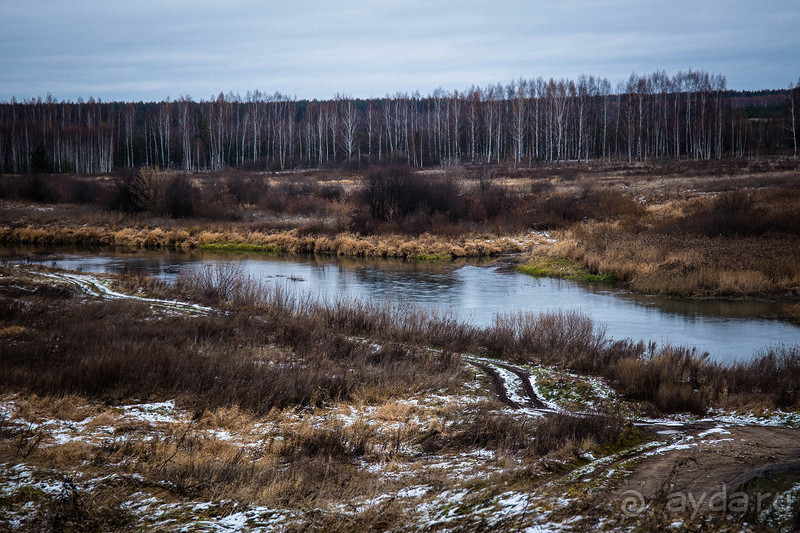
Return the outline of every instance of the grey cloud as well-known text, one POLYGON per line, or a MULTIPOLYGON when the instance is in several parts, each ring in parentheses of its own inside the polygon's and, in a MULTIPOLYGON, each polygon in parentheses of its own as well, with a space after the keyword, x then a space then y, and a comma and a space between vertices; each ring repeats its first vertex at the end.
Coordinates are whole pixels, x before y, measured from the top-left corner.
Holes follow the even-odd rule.
POLYGON ((7 6, 0 34, 0 99, 25 98, 51 92, 62 99, 93 95, 105 99, 156 99, 188 93, 203 99, 221 91, 276 90, 307 98, 327 98, 338 92, 359 96, 381 96, 387 93, 457 89, 527 77, 573 77, 585 72, 624 81, 630 73, 697 68, 726 74, 733 88, 784 87, 800 75, 800 7, 795 0, 765 0, 761 2, 702 0, 655 3, 631 0, 499 1, 426 2, 304 1, 285 4, 241 0, 236 2, 141 1, 118 6, 98 1, 56 2, 35 0, 7 6))

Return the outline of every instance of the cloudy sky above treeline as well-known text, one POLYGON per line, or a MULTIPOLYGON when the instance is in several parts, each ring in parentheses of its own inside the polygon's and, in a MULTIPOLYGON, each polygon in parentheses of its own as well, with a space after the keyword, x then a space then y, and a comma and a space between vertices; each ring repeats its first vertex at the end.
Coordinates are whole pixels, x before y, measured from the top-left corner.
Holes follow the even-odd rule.
POLYGON ((556 0, 427 1, 413 0, 260 2, 253 0, 140 0, 128 2, 90 0, 30 0, 5 2, 0 19, 0 101, 52 95, 57 99, 97 98, 128 101, 173 99, 186 95, 200 101, 222 93, 279 92, 298 98, 325 99, 338 94, 356 97, 375 97, 418 91, 425 96, 439 87, 449 91, 525 78, 571 78, 585 73, 608 78, 613 84, 627 80, 631 73, 644 74, 662 70, 670 74, 691 69, 726 75, 729 89, 783 89, 800 78, 800 0, 661 0, 556 0))

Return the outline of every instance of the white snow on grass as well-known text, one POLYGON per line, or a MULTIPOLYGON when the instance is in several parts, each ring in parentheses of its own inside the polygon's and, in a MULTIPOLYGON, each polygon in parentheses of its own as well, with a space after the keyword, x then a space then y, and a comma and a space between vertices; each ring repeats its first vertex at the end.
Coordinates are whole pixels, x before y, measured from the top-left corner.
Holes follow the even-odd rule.
POLYGON ((424 503, 417 506, 417 510, 423 519, 421 522, 427 524, 428 527, 448 523, 460 517, 458 512, 469 492, 469 491, 463 489, 459 490, 451 490, 443 492, 430 502, 424 503))
POLYGON ((560 533, 564 531, 564 526, 560 524, 554 523, 547 523, 543 524, 540 524, 527 527, 524 531, 526 533, 560 533))
POLYGON ((657 441, 651 441, 631 449, 597 459, 584 466, 577 468, 556 482, 545 484, 545 487, 551 486, 555 483, 562 484, 568 484, 573 483, 585 477, 591 477, 599 469, 605 470, 607 466, 615 462, 630 456, 635 457, 638 453, 658 447, 662 443, 657 441))
POLYGON ((530 234, 534 236, 540 238, 538 239, 547 243, 552 244, 557 242, 557 240, 551 237, 549 231, 532 231, 530 234))
POLYGON ((209 512, 215 508, 227 506, 230 502, 226 500, 214 502, 194 502, 168 503, 141 492, 133 494, 129 500, 120 506, 144 519, 157 529, 190 532, 203 531, 224 533, 251 530, 265 531, 285 528, 287 521, 294 517, 292 511, 268 508, 261 506, 248 506, 236 505, 233 512, 219 517, 208 517, 209 512), (182 525, 176 524, 179 519, 182 525))
POLYGON ((522 390, 522 381, 518 375, 504 368, 497 366, 492 366, 493 370, 497 373, 503 382, 508 399, 520 406, 526 406, 528 402, 526 398, 519 394, 519 391, 522 390))
MULTIPOLYGON (((41 446, 65 445, 72 442, 98 444, 110 439, 114 439, 117 431, 113 425, 98 424, 94 421, 110 413, 114 418, 121 412, 120 421, 142 423, 148 426, 160 426, 172 424, 188 423, 190 419, 187 413, 176 408, 173 400, 158 402, 126 405, 93 416, 89 416, 79 421, 54 418, 37 421, 31 421, 16 415, 18 411, 14 399, 8 399, 0 402, 0 408, 9 415, 4 418, 14 427, 41 435, 41 446)), ((227 435, 220 433, 213 435, 223 441, 227 435)))
POLYGON ((157 308, 182 314, 204 315, 211 312, 212 308, 186 302, 165 300, 121 293, 113 290, 109 286, 111 282, 97 276, 85 274, 38 272, 38 276, 55 280, 74 287, 88 295, 106 299, 125 299, 139 301, 150 304, 153 309, 157 308))
POLYGON ((800 499, 800 484, 796 484, 788 490, 777 495, 772 504, 759 515, 759 521, 777 531, 790 531, 794 530, 791 525, 794 518, 797 501, 800 499))
POLYGON ((718 426, 719 427, 712 428, 703 432, 698 435, 699 438, 704 438, 710 435, 732 434, 731 432, 723 428, 718 426))
POLYGON ((531 495, 514 492, 509 492, 499 496, 496 503, 499 508, 494 514, 493 519, 495 523, 510 516, 516 516, 524 513, 529 510, 531 503, 531 495))
MULTIPOLYGON (((33 422, 19 416, 15 416, 17 411, 16 405, 12 400, 0 403, 0 408, 8 415, 3 418, 13 425, 32 433, 38 433, 41 437, 41 445, 62 445, 74 441, 84 442, 88 439, 84 433, 87 423, 92 419, 90 417, 80 422, 76 421, 56 419, 49 419, 39 422, 33 422)), ((92 430, 99 432, 105 431, 107 435, 114 432, 106 427, 97 427, 92 430)))
POLYGON ((187 413, 180 411, 176 409, 174 400, 169 400, 162 402, 134 404, 122 406, 121 409, 125 417, 129 419, 146 422, 152 425, 157 424, 174 424, 186 422, 190 420, 187 413))
POLYGON ((7 464, 0 464, 0 472, 2 475, 2 482, 0 482, 0 493, 7 496, 12 494, 23 487, 39 490, 49 495, 57 495, 61 493, 64 487, 63 481, 52 479, 52 476, 46 476, 41 474, 34 476, 35 468, 24 464, 11 465, 7 464))
POLYGON ((397 492, 397 498, 419 498, 424 496, 433 489, 430 486, 421 485, 404 488, 397 492))
POLYGON ((7 420, 12 418, 16 410, 16 406, 14 402, 9 400, 0 400, 0 420, 7 420))
POLYGON ((779 410, 772 411, 767 415, 760 415, 752 413, 731 413, 724 410, 710 410, 709 417, 701 420, 732 425, 782 426, 796 427, 800 427, 800 414, 793 412, 787 412, 779 410))
POLYGON ((469 362, 478 363, 488 366, 496 372, 502 383, 508 399, 520 407, 516 411, 538 418, 549 412, 560 412, 564 411, 552 402, 545 400, 543 396, 538 389, 534 380, 533 375, 523 369, 519 368, 519 370, 530 375, 529 381, 534 393, 547 407, 544 409, 529 407, 530 403, 529 399, 520 393, 525 390, 521 377, 515 373, 507 369, 508 366, 514 366, 504 362, 501 363, 488 358, 471 356, 466 354, 461 354, 465 361, 469 362))
POLYGON ((693 436, 688 436, 674 443, 661 446, 653 450, 648 451, 639 455, 639 458, 645 458, 657 455, 662 455, 672 451, 685 450, 689 450, 696 447, 698 445, 693 436))
POLYGON ((544 395, 537 386, 536 379, 535 375, 531 372, 529 380, 535 395, 545 404, 547 408, 559 413, 563 411, 558 405, 551 401, 546 399, 544 395))

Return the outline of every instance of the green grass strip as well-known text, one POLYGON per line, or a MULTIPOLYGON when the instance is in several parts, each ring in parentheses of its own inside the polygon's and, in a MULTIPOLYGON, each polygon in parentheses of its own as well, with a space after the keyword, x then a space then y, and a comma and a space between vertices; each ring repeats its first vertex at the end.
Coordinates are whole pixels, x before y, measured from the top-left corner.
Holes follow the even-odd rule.
POLYGON ((522 273, 536 277, 554 277, 558 278, 583 281, 593 283, 612 283, 616 281, 616 276, 613 272, 604 274, 593 274, 587 269, 569 261, 563 258, 551 258, 524 265, 517 266, 516 270, 522 273))

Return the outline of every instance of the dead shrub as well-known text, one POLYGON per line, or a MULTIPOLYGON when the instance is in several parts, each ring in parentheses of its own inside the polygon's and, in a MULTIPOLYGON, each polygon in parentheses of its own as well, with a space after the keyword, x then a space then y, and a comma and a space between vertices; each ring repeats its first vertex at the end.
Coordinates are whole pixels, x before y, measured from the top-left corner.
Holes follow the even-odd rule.
POLYGON ((162 178, 158 184, 156 203, 156 212, 175 218, 186 218, 194 215, 195 212, 194 191, 191 183, 186 175, 181 173, 177 173, 162 178))
POLYGON ((598 219, 619 218, 624 217, 637 219, 645 215, 646 209, 644 205, 636 201, 630 197, 617 190, 609 189, 602 192, 599 196, 598 203, 599 217, 594 217, 598 219))
POLYGON ((217 305, 226 304, 241 306, 252 306, 262 299, 266 289, 253 278, 245 274, 242 266, 234 262, 214 262, 204 264, 196 271, 181 274, 176 283, 177 288, 187 294, 199 300, 217 305))
POLYGON ((57 494, 47 498, 32 517, 30 525, 31 530, 64 531, 77 532, 120 531, 130 528, 133 522, 133 514, 127 510, 119 508, 120 501, 116 501, 115 495, 108 495, 100 501, 96 498, 80 491, 71 478, 65 477, 62 483, 62 490, 57 494))
POLYGON ((348 461, 365 454, 368 450, 368 444, 374 432, 367 430, 362 426, 359 431, 347 431, 339 425, 332 428, 306 428, 305 430, 288 432, 284 436, 284 443, 279 453, 293 462, 321 457, 330 460, 348 461))
POLYGON ((631 398, 651 402, 657 406, 660 411, 669 413, 690 411, 701 415, 707 410, 710 400, 707 391, 719 369, 708 362, 706 355, 698 356, 694 350, 669 346, 665 346, 655 352, 653 346, 647 357, 637 358, 624 358, 619 361, 608 371, 615 381, 620 392, 631 398))
MULTIPOLYGON (((519 419, 510 415, 488 412, 484 410, 471 415, 468 419, 457 423, 447 429, 446 438, 440 443, 442 447, 454 447, 481 448, 502 451, 518 451, 527 449, 533 440, 534 428, 531 422, 519 419)), ((436 433, 429 433, 420 440, 424 449, 430 450, 436 446, 436 433)))
MULTIPOLYGON (((154 321, 148 303, 133 301, 104 301, 83 303, 70 297, 57 307, 49 297, 8 317, 38 333, 29 340, 5 351, 4 371, 0 377, 0 390, 54 396, 76 394, 99 400, 152 397, 176 397, 195 412, 235 406, 255 414, 269 413, 271 409, 295 405, 319 405, 327 402, 368 396, 378 401, 397 393, 446 388, 459 382, 462 369, 458 358, 451 353, 439 353, 421 349, 410 349, 390 341, 377 350, 366 344, 348 338, 325 322, 323 310, 274 291, 259 296, 258 304, 244 309, 230 307, 226 314, 216 313, 201 317, 164 316, 154 321), (265 357, 264 345, 278 346, 265 357)), ((0 337, 0 343, 13 342, 0 337)))
POLYGON ((120 210, 128 212, 143 212, 155 210, 155 203, 159 172, 152 169, 143 168, 135 172, 125 175, 122 180, 118 183, 116 205, 120 210))
POLYGON ((800 404, 800 345, 780 345, 765 349, 761 352, 751 361, 736 364, 726 371, 728 391, 732 394, 744 394, 748 393, 765 394, 772 398, 776 406, 782 408, 797 408, 800 404))
POLYGON ((630 423, 619 417, 600 415, 582 415, 578 416, 562 414, 554 414, 548 416, 536 426, 533 448, 537 455, 543 456, 571 445, 578 447, 584 442, 589 440, 601 446, 609 445, 623 438, 631 427, 630 423))
MULTIPOLYGON (((446 215, 453 222, 457 222, 462 215, 459 189, 450 177, 431 176, 412 172, 410 168, 399 165, 385 167, 372 167, 365 174, 356 197, 365 207, 375 221, 391 221, 412 234, 418 234, 429 231, 435 220, 432 216, 438 214, 446 215)), ((356 210, 350 226, 362 230, 368 229, 371 224, 356 210)))

